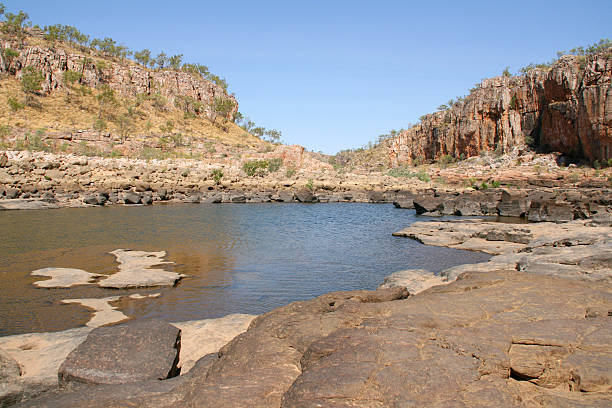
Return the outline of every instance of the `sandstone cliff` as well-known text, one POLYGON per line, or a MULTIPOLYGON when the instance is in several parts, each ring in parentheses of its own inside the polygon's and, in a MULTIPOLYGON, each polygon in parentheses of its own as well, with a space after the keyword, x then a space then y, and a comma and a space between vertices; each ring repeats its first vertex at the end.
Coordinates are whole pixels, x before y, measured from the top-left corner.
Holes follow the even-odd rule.
POLYGON ((191 98, 191 100, 202 104, 204 111, 209 117, 213 114, 211 106, 215 97, 231 98, 234 105, 228 116, 230 120, 238 110, 238 104, 233 95, 229 95, 222 87, 188 72, 167 69, 163 70, 152 70, 127 60, 112 60, 101 56, 93 50, 83 53, 66 46, 55 46, 50 44, 21 46, 13 41, 0 41, 1 48, 17 50, 19 55, 8 60, 0 52, 0 72, 8 73, 20 78, 25 67, 32 66, 41 71, 44 77, 42 86, 44 94, 50 94, 65 87, 63 73, 69 70, 81 73, 80 84, 93 88, 105 84, 123 97, 135 97, 141 94, 151 95, 158 94, 166 98, 169 103, 174 106, 177 98, 191 98))
POLYGON ((391 140, 388 154, 392 167, 422 161, 433 161, 445 155, 470 157, 477 155, 482 151, 497 151, 503 154, 513 147, 529 143, 548 151, 558 151, 578 159, 605 161, 612 157, 612 49, 605 52, 588 56, 563 56, 550 68, 533 69, 522 76, 509 77, 503 76, 485 80, 463 100, 455 103, 446 110, 425 116, 419 124, 402 132, 391 140))

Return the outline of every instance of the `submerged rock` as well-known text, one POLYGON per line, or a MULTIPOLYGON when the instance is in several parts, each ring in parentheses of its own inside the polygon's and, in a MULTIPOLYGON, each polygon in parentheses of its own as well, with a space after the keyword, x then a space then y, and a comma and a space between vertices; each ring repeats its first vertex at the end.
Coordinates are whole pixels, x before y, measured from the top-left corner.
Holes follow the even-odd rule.
POLYGON ((31 272, 31 275, 38 276, 47 276, 53 278, 48 280, 33 282, 35 286, 47 288, 57 288, 62 287, 66 288, 78 285, 95 284, 96 279, 107 275, 91 273, 80 269, 66 268, 43 268, 31 272))
POLYGON ((119 249, 111 252, 111 254, 115 255, 119 264, 118 272, 99 282, 99 287, 110 288, 128 288, 158 286, 169 286, 174 285, 186 275, 159 269, 150 268, 153 266, 172 263, 162 259, 166 256, 166 251, 155 252, 135 251, 119 249))
POLYGON ((92 318, 86 323, 87 326, 92 327, 98 327, 103 325, 122 321, 129 318, 115 307, 110 305, 110 303, 119 300, 122 296, 112 296, 114 297, 81 299, 65 299, 60 302, 67 304, 75 303, 81 305, 94 311, 92 318))

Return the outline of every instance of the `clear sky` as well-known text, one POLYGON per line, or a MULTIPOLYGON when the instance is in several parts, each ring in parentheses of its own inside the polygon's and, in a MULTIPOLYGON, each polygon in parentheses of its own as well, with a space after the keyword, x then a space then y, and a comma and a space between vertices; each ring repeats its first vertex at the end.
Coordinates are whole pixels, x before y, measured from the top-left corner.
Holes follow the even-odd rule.
POLYGON ((326 0, 281 1, 251 0, 242 1, 74 0, 1 0, 11 13, 22 9, 29 13, 33 23, 41 26, 58 23, 72 25, 93 37, 109 36, 132 49, 150 48, 155 54, 162 50, 169 54, 184 54, 184 60, 208 65, 212 72, 228 79, 230 92, 235 92, 242 112, 259 125, 282 130, 284 143, 301 144, 311 150, 332 154, 342 149, 358 147, 393 129, 406 127, 451 98, 464 95, 481 79, 500 74, 507 65, 513 73, 531 62, 549 61, 560 51, 612 37, 612 0, 594 1, 416 1, 342 1, 326 0))

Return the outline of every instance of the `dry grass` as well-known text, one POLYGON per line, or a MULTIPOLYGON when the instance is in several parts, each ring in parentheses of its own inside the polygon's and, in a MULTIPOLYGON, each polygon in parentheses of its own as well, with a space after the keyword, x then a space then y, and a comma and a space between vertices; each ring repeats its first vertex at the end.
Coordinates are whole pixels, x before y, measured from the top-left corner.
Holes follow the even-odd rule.
POLYGON ((16 111, 11 110, 8 102, 9 97, 23 104, 26 96, 22 90, 19 80, 11 76, 5 76, 0 79, 0 125, 32 131, 43 129, 53 133, 71 133, 81 130, 93 129, 95 120, 102 116, 107 126, 105 131, 121 135, 120 118, 127 117, 130 122, 127 139, 138 138, 157 137, 169 132, 165 129, 170 121, 173 128, 172 133, 179 133, 194 140, 207 140, 234 146, 260 148, 268 144, 249 134, 236 125, 230 122, 215 125, 205 117, 189 115, 169 104, 163 109, 156 108, 150 100, 139 101, 135 99, 117 98, 117 103, 105 108, 101 115, 99 102, 96 98, 97 90, 84 87, 82 92, 78 86, 71 89, 57 90, 50 95, 35 97, 40 107, 26 106, 16 111))

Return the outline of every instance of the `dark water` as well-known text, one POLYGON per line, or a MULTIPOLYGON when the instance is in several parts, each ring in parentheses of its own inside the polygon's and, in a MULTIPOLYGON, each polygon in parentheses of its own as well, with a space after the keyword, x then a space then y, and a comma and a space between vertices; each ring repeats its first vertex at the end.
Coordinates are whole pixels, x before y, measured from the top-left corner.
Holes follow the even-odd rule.
POLYGON ((60 303, 61 299, 116 296, 121 294, 162 292, 162 296, 154 299, 133 300, 124 298, 117 303, 122 311, 130 317, 157 317, 172 321, 219 317, 232 313, 259 314, 293 301, 311 298, 330 291, 375 288, 388 274, 402 269, 423 268, 436 272, 454 265, 484 261, 489 255, 465 251, 424 246, 410 239, 394 237, 390 234, 423 217, 415 217, 414 211, 394 209, 392 205, 343 204, 261 204, 181 205, 68 209, 37 211, 0 211, 0 336, 35 331, 55 331, 83 325, 92 313, 80 305, 60 303), (176 263, 165 268, 189 275, 177 287, 125 290, 104 289, 93 286, 78 286, 67 289, 46 289, 33 287, 32 282, 46 278, 29 276, 32 270, 47 267, 70 267, 106 274, 116 272, 115 257, 107 253, 118 248, 168 252, 167 259, 176 263))

